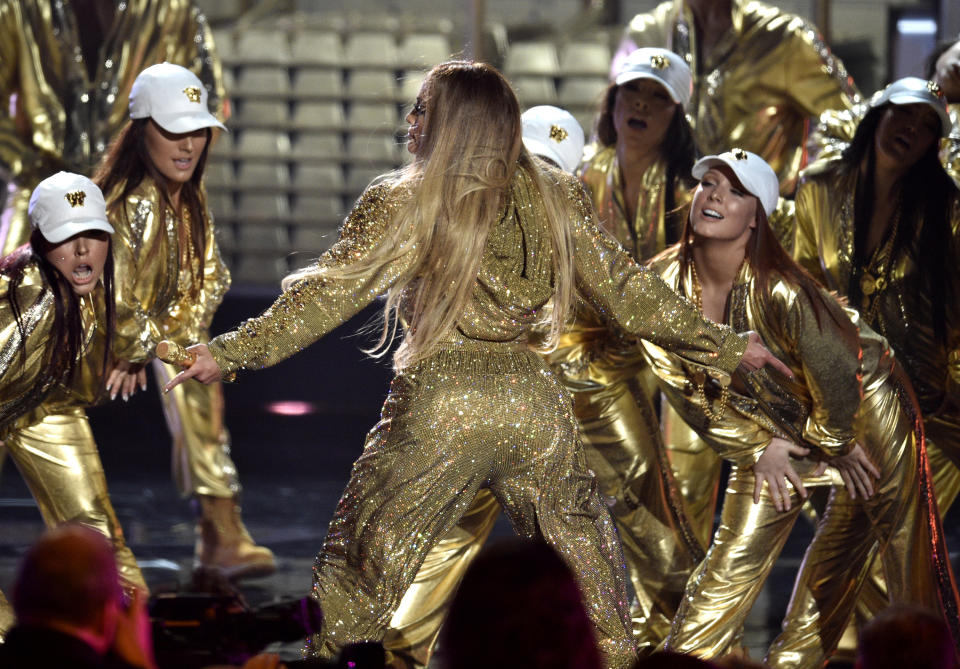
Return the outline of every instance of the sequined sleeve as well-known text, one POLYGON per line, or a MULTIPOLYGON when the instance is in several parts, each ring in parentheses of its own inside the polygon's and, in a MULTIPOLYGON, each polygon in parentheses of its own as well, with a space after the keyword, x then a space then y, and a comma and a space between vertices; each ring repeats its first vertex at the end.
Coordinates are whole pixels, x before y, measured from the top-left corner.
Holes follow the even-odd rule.
POLYGON ((822 283, 826 278, 821 268, 817 239, 817 223, 815 215, 816 207, 815 203, 816 197, 814 184, 808 180, 802 179, 797 191, 795 203, 795 225, 792 255, 796 261, 822 283))
POLYGON ((824 160, 839 157, 845 148, 850 144, 856 131, 857 127, 869 108, 866 103, 860 103, 849 109, 833 109, 822 112, 808 139, 808 150, 812 160, 824 160))
POLYGON ((0 178, 10 180, 21 180, 25 176, 40 173, 43 161, 40 153, 34 149, 28 137, 23 136, 18 130, 15 120, 10 112, 11 95, 17 92, 19 75, 18 64, 20 60, 19 51, 25 48, 20 37, 21 10, 18 3, 0 2, 0 178))
POLYGON ((660 277, 646 267, 638 266, 621 247, 600 232, 589 197, 580 181, 573 181, 569 186, 577 215, 573 226, 574 252, 579 288, 597 310, 632 335, 644 338, 675 352, 689 361, 722 373, 730 376, 738 365, 746 349, 746 340, 738 336, 729 328, 712 324, 703 319, 692 304, 669 288, 660 277))
MULTIPOLYGON (((793 358, 791 363, 810 395, 811 410, 803 430, 804 437, 829 455, 839 455, 847 452, 855 440, 855 422, 861 402, 861 356, 858 330, 835 300, 823 293, 820 308, 814 306, 803 291, 786 286, 781 283, 772 287, 774 300, 782 299, 787 302, 782 321, 787 338, 787 354, 793 358)), ((759 328, 766 341, 773 341, 773 335, 759 328)))
MULTIPOLYGON (((343 279, 309 277, 292 284, 264 313, 243 323, 235 330, 214 338, 209 345, 212 355, 225 374, 241 369, 257 369, 273 365, 302 350, 357 313, 386 291, 407 270, 409 254, 388 263, 377 271, 355 278, 343 279)), ((370 187, 362 196, 342 226, 338 242, 318 260, 321 266, 345 266, 364 257, 381 243, 394 221, 395 201, 386 184, 370 187)))

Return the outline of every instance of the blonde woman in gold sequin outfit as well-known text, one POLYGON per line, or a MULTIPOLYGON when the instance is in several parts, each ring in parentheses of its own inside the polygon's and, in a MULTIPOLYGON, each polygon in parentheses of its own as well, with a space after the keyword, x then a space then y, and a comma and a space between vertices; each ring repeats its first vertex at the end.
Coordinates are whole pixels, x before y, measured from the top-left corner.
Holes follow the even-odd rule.
MULTIPOLYGON (((923 420, 939 510, 946 515, 960 491, 960 280, 955 268, 960 254, 960 193, 938 156, 938 141, 952 130, 943 96, 934 84, 913 77, 901 79, 876 94, 859 123, 833 115, 824 119, 821 136, 831 155, 805 170, 797 196, 797 233, 793 257, 829 288, 848 298, 869 325, 889 340, 917 395, 923 420), (852 137, 843 130, 848 123, 852 137)), ((865 594, 858 616, 867 618, 886 602, 879 574, 865 594)))
POLYGON ((543 537, 568 561, 579 582, 608 667, 629 667, 636 658, 630 631, 621 553, 612 523, 583 455, 568 395, 540 356, 528 348, 528 335, 547 301, 554 298, 548 338, 555 341, 569 311, 575 287, 598 308, 632 334, 648 336, 725 379, 740 363, 756 368, 774 360, 753 336, 748 341, 703 321, 688 302, 681 299, 599 233, 588 195, 576 180, 532 160, 520 141, 520 113, 515 95, 501 75, 485 64, 453 61, 431 70, 409 115, 409 145, 417 156, 409 167, 368 188, 345 222, 338 242, 314 267, 288 280, 284 294, 263 314, 205 345, 193 346, 198 360, 167 386, 192 378, 211 383, 230 371, 270 366, 309 345, 386 292, 385 344, 398 311, 409 325, 395 357, 396 372, 379 424, 370 431, 315 564, 313 593, 324 610, 324 627, 307 652, 327 657, 349 642, 381 639, 397 605, 433 544, 453 527, 481 489, 490 488, 520 534, 543 537))
MULTIPOLYGON (((107 197, 109 215, 116 230, 115 241, 117 324, 114 367, 106 383, 111 393, 127 395, 138 384, 145 384, 144 366, 152 361, 156 378, 161 386, 177 372, 174 367, 155 359, 155 345, 165 338, 183 345, 208 339, 211 320, 230 284, 230 273, 221 258, 202 180, 213 127, 224 128, 208 110, 207 93, 198 77, 185 68, 167 62, 146 68, 135 80, 130 97, 130 119, 110 148, 95 177, 107 197)), ((194 567, 218 571, 230 579, 273 572, 276 563, 270 549, 256 545, 243 525, 237 500, 240 486, 229 448, 229 436, 224 425, 223 393, 220 384, 207 387, 192 384, 161 396, 172 438, 174 475, 183 496, 192 495, 199 509, 194 567)))
MULTIPOLYGON (((111 539, 124 588, 147 588, 111 505, 100 457, 84 409, 106 396, 103 388, 114 319, 111 241, 102 194, 90 180, 78 175, 61 172, 41 182, 30 200, 29 215, 34 228, 29 242, 0 261, 0 438, 31 491, 47 526, 77 521, 100 532, 111 539)), ((13 611, 0 592, 0 640, 12 622, 13 611)))
POLYGON ((957 595, 932 490, 919 414, 907 376, 896 362, 887 342, 821 288, 780 246, 766 218, 776 203, 777 179, 772 169, 756 155, 739 149, 700 160, 692 172, 702 178, 691 206, 684 242, 665 251, 650 266, 671 285, 697 303, 705 317, 740 330, 756 330, 795 373, 792 379, 762 371, 736 375, 731 385, 721 386, 674 354, 648 342, 643 344, 668 400, 717 452, 733 464, 718 526, 707 556, 691 577, 665 648, 713 658, 742 649, 742 624, 788 536, 809 487, 831 486, 827 509, 806 552, 782 628, 765 661, 772 667, 821 667, 836 648, 874 555, 881 555, 892 602, 912 602, 935 609, 957 634, 957 595))

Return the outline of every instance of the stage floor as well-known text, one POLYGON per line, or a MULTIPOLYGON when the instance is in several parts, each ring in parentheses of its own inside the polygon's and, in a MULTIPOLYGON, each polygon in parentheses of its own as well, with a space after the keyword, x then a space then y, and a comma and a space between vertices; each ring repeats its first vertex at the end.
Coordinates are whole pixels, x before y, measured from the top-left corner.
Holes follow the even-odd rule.
MULTIPOLYGON (((305 353, 273 369, 246 375, 226 388, 226 420, 232 436, 233 453, 243 484, 243 517, 253 537, 276 552, 280 569, 270 577, 243 582, 241 589, 251 605, 304 596, 310 588, 312 564, 354 459, 359 454, 365 432, 375 423, 390 374, 383 361, 371 361, 358 350, 364 341, 348 335, 371 316, 368 311, 305 353), (266 405, 278 401, 309 403, 312 413, 297 416, 273 414, 266 405)), ((178 497, 169 474, 169 441, 152 377, 150 390, 125 404, 119 401, 90 411, 91 421, 102 455, 112 499, 129 542, 154 592, 176 591, 190 583, 193 545, 193 517, 189 504, 178 497)), ((43 528, 38 512, 15 467, 8 461, 0 474, 0 586, 7 592, 20 557, 43 528)), ((798 524, 746 624, 746 643, 758 660, 777 631, 803 550, 812 532, 802 520, 798 524)), ((225 329, 269 304, 269 293, 232 293, 214 325, 214 332, 225 329)), ((955 551, 960 550, 960 533, 955 512, 946 525, 948 543, 955 551)), ((510 526, 501 518, 492 538, 511 534, 510 526)), ((295 657, 295 643, 283 649, 295 657)))

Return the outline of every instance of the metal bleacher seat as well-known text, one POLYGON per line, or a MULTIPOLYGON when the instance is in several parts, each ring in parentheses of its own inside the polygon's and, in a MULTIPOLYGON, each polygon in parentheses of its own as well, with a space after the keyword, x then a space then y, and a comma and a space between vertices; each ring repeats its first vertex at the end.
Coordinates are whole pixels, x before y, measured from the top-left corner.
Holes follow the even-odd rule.
POLYGON ((291 213, 291 218, 298 224, 322 225, 334 229, 339 225, 343 218, 345 213, 343 209, 342 198, 338 195, 319 195, 312 193, 298 193, 294 195, 291 213))
POLYGON ((404 149, 394 136, 379 134, 370 135, 364 134, 355 134, 350 137, 346 154, 348 161, 354 164, 380 164, 393 166, 402 162, 404 149))
POLYGON ((346 97, 355 100, 393 102, 397 97, 397 83, 393 72, 384 70, 352 70, 349 75, 346 90, 346 97))
POLYGON ((560 71, 564 76, 591 75, 603 77, 608 76, 612 55, 608 46, 602 43, 583 42, 567 43, 562 49, 560 57, 560 71))
POLYGON ((299 161, 323 159, 333 159, 338 160, 345 154, 341 134, 333 132, 300 132, 292 142, 292 156, 299 161))
POLYGON ((333 68, 342 68, 342 61, 343 45, 340 36, 337 32, 305 29, 295 33, 292 38, 291 47, 291 61, 299 65, 318 66, 333 68))
POLYGON ((294 174, 293 185, 297 191, 332 193, 339 195, 343 190, 345 185, 342 168, 337 163, 321 163, 319 164, 302 164, 298 165, 294 174))
POLYGON ((398 57, 396 42, 393 34, 385 32, 370 32, 360 31, 352 34, 346 39, 345 50, 344 68, 379 68, 389 70, 397 69, 398 57))
POLYGON ((234 155, 239 158, 255 158, 260 159, 268 158, 284 159, 290 152, 290 140, 286 132, 272 130, 248 129, 241 132, 235 143, 234 155))
POLYGON ((241 221, 254 220, 262 220, 278 222, 285 221, 289 218, 289 202, 286 194, 271 193, 250 191, 239 191, 236 212, 236 218, 241 221))
POLYGON ((291 95, 296 98, 305 99, 340 99, 344 95, 341 71, 337 69, 326 69, 302 68, 295 73, 291 90, 291 95))
POLYGON ((234 37, 232 31, 228 29, 214 28, 211 32, 217 53, 224 62, 232 62, 234 53, 234 37))
POLYGON ((243 128, 257 127, 264 128, 278 128, 286 126, 289 114, 287 101, 283 100, 239 100, 237 106, 237 113, 234 120, 236 125, 243 128))
POLYGON ((578 76, 564 78, 561 83, 558 97, 560 105, 566 108, 574 108, 583 109, 590 108, 597 109, 605 90, 609 83, 605 77, 588 77, 578 76))
POLYGON ((219 156, 211 156, 205 167, 204 174, 204 182, 209 190, 228 190, 232 188, 234 183, 234 177, 232 161, 226 160, 219 156))
POLYGON ((511 82, 523 107, 545 104, 557 104, 557 92, 553 78, 545 76, 517 76, 512 78, 511 82))
POLYGON ((266 223, 245 223, 238 227, 236 238, 236 249, 241 252, 254 251, 277 251, 289 249, 290 240, 285 224, 266 223))
POLYGON ((294 227, 292 238, 292 248, 297 251, 310 253, 318 255, 330 247, 337 238, 336 229, 327 226, 321 227, 310 225, 303 225, 294 227))
POLYGON ((274 191, 285 191, 289 188, 290 182, 289 169, 285 163, 245 161, 240 164, 237 175, 237 187, 244 189, 260 189, 274 191))
POLYGON ((399 122, 395 103, 352 103, 347 119, 347 128, 353 132, 361 131, 386 133, 392 135, 396 130, 399 122))
POLYGON ((275 252, 270 254, 258 253, 246 253, 240 254, 236 263, 231 269, 234 283, 257 284, 278 284, 289 271, 285 255, 282 256, 275 252))
POLYGON ((429 68, 450 58, 451 54, 451 48, 449 40, 446 35, 434 33, 429 34, 419 33, 411 33, 403 37, 398 52, 398 65, 403 68, 429 68))
POLYGON ((229 62, 237 64, 243 63, 248 64, 264 63, 283 64, 289 61, 289 36, 286 30, 266 28, 248 28, 237 35, 234 41, 234 50, 229 62))
POLYGON ((218 228, 221 227, 228 227, 234 216, 234 209, 232 193, 229 191, 216 191, 210 190, 207 195, 207 205, 213 216, 218 228))
POLYGON ((520 42, 510 45, 507 52, 504 70, 511 78, 518 75, 534 75, 554 77, 558 76, 559 64, 556 49, 552 42, 520 42))
POLYGON ((327 130, 342 130, 345 124, 342 104, 338 102, 297 102, 294 107, 292 126, 296 129, 327 130))
POLYGON ((382 175, 386 170, 379 168, 371 167, 355 166, 350 168, 346 184, 347 193, 351 196, 355 196, 363 192, 372 181, 382 175))
POLYGON ((230 94, 240 97, 284 98, 288 96, 290 91, 290 83, 286 67, 282 67, 274 65, 252 65, 238 68, 235 87, 230 94))

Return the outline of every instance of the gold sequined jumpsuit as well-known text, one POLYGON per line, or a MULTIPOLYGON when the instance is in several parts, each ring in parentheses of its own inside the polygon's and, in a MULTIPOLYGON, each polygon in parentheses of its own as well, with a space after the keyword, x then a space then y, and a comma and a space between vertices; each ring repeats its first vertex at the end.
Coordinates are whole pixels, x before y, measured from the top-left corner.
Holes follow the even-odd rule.
MULTIPOLYGON (((633 634, 642 651, 651 651, 665 638, 688 576, 704 553, 684 518, 683 503, 673 483, 660 436, 659 424, 648 387, 656 381, 641 374, 646 366, 633 338, 613 330, 597 312, 581 301, 575 320, 546 360, 573 397, 573 406, 589 467, 596 474, 601 494, 609 500, 637 601, 631 608, 633 634)), ((393 617, 384 644, 427 667, 445 612, 465 571, 491 530, 501 509, 490 490, 481 490, 457 526, 432 548, 393 617)), ((659 161, 645 172, 634 224, 626 220, 620 171, 614 146, 594 152, 583 166, 581 177, 596 206, 600 224, 638 261, 666 247, 664 186, 665 166, 659 161)), ((678 188, 677 202, 686 200, 686 192, 678 188)), ((679 238, 679 230, 673 230, 670 239, 679 238)))
MULTIPOLYGON (((873 294, 870 325, 888 339, 916 391, 923 419, 938 505, 942 514, 946 514, 960 492, 960 311, 956 305, 947 305, 946 343, 941 343, 934 334, 930 299, 918 285, 922 261, 914 252, 909 252, 887 267, 888 275, 884 288, 873 294)), ((841 175, 839 158, 821 160, 805 172, 797 196, 797 238, 794 257, 828 288, 846 296, 853 268, 854 204, 857 177, 855 169, 841 175)), ((866 618, 884 606, 882 579, 876 577, 874 585, 864 591, 863 607, 858 613, 866 618)), ((952 220, 951 257, 960 259, 960 211, 955 210, 952 220)), ((952 271, 949 276, 954 283, 953 291, 960 291, 960 276, 952 271)))
MULTIPOLYGON (((528 173, 519 168, 512 183, 508 209, 491 231, 472 298, 452 335, 426 358, 396 373, 379 423, 370 432, 330 526, 325 544, 316 561, 313 593, 324 610, 324 628, 308 651, 327 656, 349 642, 381 639, 393 613, 432 545, 452 528, 481 489, 489 488, 521 535, 545 537, 570 564, 579 581, 608 666, 631 666, 636 656, 631 637, 619 542, 580 445, 569 396, 542 358, 528 347, 527 334, 552 293, 551 249, 543 203, 528 173)), ((595 307, 632 334, 649 336, 723 377, 733 371, 744 349, 743 340, 704 322, 689 303, 681 299, 599 233, 588 195, 574 178, 558 174, 568 194, 578 286, 595 307)), ((289 288, 268 311, 209 343, 211 352, 223 372, 269 366, 297 352, 352 316, 392 285, 406 270, 406 255, 356 280, 306 279, 289 288)), ((340 265, 363 255, 378 244, 393 221, 398 199, 383 183, 367 190, 345 223, 339 241, 319 262, 340 265)))
MULTIPOLYGON (((154 358, 156 344, 166 338, 184 346, 209 340, 208 327, 230 284, 230 275, 221 258, 214 234, 212 219, 208 211, 203 259, 194 257, 191 244, 181 242, 181 236, 187 227, 163 201, 156 185, 148 176, 126 199, 119 215, 111 215, 116 279, 117 324, 114 351, 117 358, 137 363, 152 360, 160 388, 180 370, 154 358), (202 285, 195 285, 195 270, 202 268, 202 285)), ((221 385, 184 384, 160 395, 173 439, 173 467, 175 479, 183 495, 204 495, 232 499, 240 488, 229 447, 229 438, 223 422, 223 394, 221 385)), ((107 200, 111 204, 116 196, 108 193, 107 200)))
POLYGON ((30 193, 41 180, 61 170, 90 175, 108 145, 128 119, 127 102, 134 79, 147 66, 167 60, 193 70, 209 90, 211 110, 222 120, 227 116, 220 64, 214 49, 209 26, 193 0, 125 0, 116 4, 114 23, 105 32, 93 78, 88 74, 77 17, 70 1, 6 0, 0 3, 0 175, 11 182, 0 226, 0 241, 4 255, 28 240, 30 227, 26 216, 30 193))
MULTIPOLYGON (((0 438, 34 496, 45 523, 51 527, 67 522, 78 522, 102 532, 113 544, 121 580, 126 589, 137 587, 146 591, 146 585, 132 553, 125 543, 124 536, 109 498, 101 461, 84 409, 99 400, 102 387, 102 368, 104 349, 102 317, 104 312, 102 288, 98 287, 93 294, 80 300, 83 352, 74 380, 69 388, 48 377, 49 344, 55 313, 53 296, 36 264, 30 264, 17 293, 26 339, 26 359, 20 357, 21 336, 6 296, 9 283, 7 275, 0 275, 0 438)), ((0 638, 12 622, 13 612, 0 592, 0 638)))
MULTIPOLYGON (((825 455, 842 454, 859 441, 882 474, 869 501, 851 499, 835 468, 815 477, 816 456, 793 461, 806 487, 833 486, 826 511, 802 563, 782 628, 765 661, 772 667, 821 667, 836 647, 874 555, 881 554, 892 601, 915 603, 939 611, 959 641, 957 596, 934 499, 918 411, 908 381, 885 340, 859 321, 855 310, 844 310, 824 293, 827 306, 818 311, 800 289, 776 275, 771 278, 769 309, 760 302, 758 280, 746 264, 732 287, 728 323, 737 331, 754 330, 797 377, 792 381, 773 382, 766 371, 750 374, 747 382, 767 380, 748 395, 732 392, 720 418, 720 391, 708 384, 704 392, 714 415, 708 418, 696 387, 705 383, 695 368, 653 343, 643 344, 668 400, 732 466, 718 528, 706 558, 692 575, 666 645, 667 649, 713 658, 739 649, 743 622, 783 546, 802 505, 794 491, 790 511, 778 512, 765 485, 759 505, 753 503, 754 476, 752 467, 773 436, 787 438, 825 455)), ((680 287, 679 247, 653 265, 670 286, 680 287)), ((692 297, 693 279, 688 268, 682 287, 692 297)))

